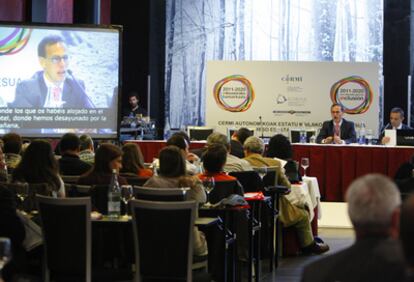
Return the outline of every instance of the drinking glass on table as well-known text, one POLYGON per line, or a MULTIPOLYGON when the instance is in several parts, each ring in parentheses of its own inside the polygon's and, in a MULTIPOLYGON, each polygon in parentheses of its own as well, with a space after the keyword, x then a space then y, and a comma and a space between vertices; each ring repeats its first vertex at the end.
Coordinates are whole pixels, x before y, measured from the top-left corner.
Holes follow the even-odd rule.
POLYGON ((11 242, 9 238, 1 237, 0 238, 0 281, 1 279, 1 272, 6 263, 11 260, 11 242))
POLYGON ((304 172, 303 177, 304 177, 308 176, 306 175, 306 171, 309 166, 309 158, 302 157, 301 160, 301 167, 303 168, 304 172))
POLYGON ((133 196, 133 189, 131 185, 122 185, 121 188, 121 198, 125 206, 125 214, 128 214, 128 203, 131 199, 135 198, 133 196))
POLYGON ((210 201, 209 200, 209 196, 210 192, 214 189, 215 183, 214 177, 207 177, 203 179, 203 185, 207 194, 207 201, 205 205, 207 206, 211 205, 210 201))

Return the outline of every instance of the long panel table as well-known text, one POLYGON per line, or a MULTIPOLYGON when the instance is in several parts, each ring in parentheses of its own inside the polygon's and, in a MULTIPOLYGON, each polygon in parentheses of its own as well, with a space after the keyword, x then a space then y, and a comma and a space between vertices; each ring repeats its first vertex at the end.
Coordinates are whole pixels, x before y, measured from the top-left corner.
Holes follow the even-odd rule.
POLYGON ((379 146, 337 145, 299 144, 293 144, 294 154, 294 159, 300 162, 301 157, 308 157, 310 160, 310 165, 307 171, 307 175, 314 176, 318 179, 321 196, 322 200, 339 202, 344 200, 345 195, 347 188, 352 181, 358 177, 368 173, 379 173, 387 175, 392 178, 401 164, 409 160, 414 153, 414 147, 395 147, 379 146))

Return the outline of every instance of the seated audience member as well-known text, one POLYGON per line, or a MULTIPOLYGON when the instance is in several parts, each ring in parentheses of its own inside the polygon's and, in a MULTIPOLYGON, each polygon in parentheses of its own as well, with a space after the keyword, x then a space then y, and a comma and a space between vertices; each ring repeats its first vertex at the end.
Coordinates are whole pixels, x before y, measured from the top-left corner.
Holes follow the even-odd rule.
POLYGON ((14 279, 16 274, 23 272, 25 267, 25 251, 22 244, 25 238, 25 230, 24 225, 17 213, 15 200, 16 198, 13 192, 4 185, 0 183, 0 237, 5 237, 11 239, 12 254, 12 258, 4 267, 2 271, 3 278, 7 281, 20 281, 14 279))
POLYGON ((293 154, 292 149, 291 143, 287 137, 281 134, 277 134, 272 137, 269 141, 266 153, 265 154, 266 157, 276 159, 280 161, 283 166, 286 175, 291 183, 295 183, 301 181, 301 177, 298 168, 297 162, 292 159, 293 154))
POLYGON ((412 129, 412 128, 405 124, 403 124, 404 116, 404 112, 401 108, 397 107, 395 107, 391 109, 390 114, 390 119, 389 123, 382 128, 380 132, 381 132, 379 139, 381 142, 381 144, 385 144, 389 143, 390 139, 389 137, 384 136, 385 134, 385 130, 388 129, 395 129, 393 130, 402 129, 412 129))
MULTIPOLYGON (((186 170, 186 165, 182 150, 175 146, 167 146, 160 151, 159 158, 159 162, 160 166, 158 175, 152 176, 144 185, 144 187, 163 188, 168 188, 189 187, 190 189, 187 193, 187 199, 196 201, 197 203, 201 204, 206 202, 206 195, 201 182, 197 177, 187 175, 186 170)), ((193 231, 194 241, 194 255, 199 256, 207 255, 207 245, 204 234, 194 227, 193 231)))
POLYGON ((80 160, 81 160, 89 164, 93 165, 94 161, 95 154, 94 151, 94 144, 92 138, 88 135, 84 134, 79 137, 80 143, 80 149, 79 156, 80 160))
POLYGON ((244 142, 248 137, 252 136, 252 132, 248 129, 243 127, 233 133, 232 137, 231 135, 230 145, 231 151, 230 149, 230 154, 242 159, 243 158, 245 157, 243 147, 244 142))
POLYGON ((47 183, 53 192, 55 197, 65 197, 65 189, 63 181, 59 175, 58 170, 58 164, 53 153, 50 143, 44 140, 33 140, 27 148, 18 166, 13 170, 12 177, 12 182, 24 182, 36 184, 47 183))
POLYGON ((59 144, 61 156, 63 156, 58 160, 59 164, 60 172, 63 175, 81 175, 90 170, 92 166, 84 161, 80 160, 79 156, 80 148, 80 142, 79 137, 75 134, 71 133, 67 133, 62 136, 59 144))
POLYGON ((412 195, 407 199, 405 200, 402 206, 400 224, 400 238, 405 259, 406 263, 406 274, 407 276, 405 282, 410 282, 414 281, 414 244, 413 240, 414 236, 414 196, 412 195))
POLYGON ((5 155, 5 160, 7 167, 10 171, 17 167, 17 166, 21 160, 21 155, 20 155, 22 147, 22 141, 21 136, 15 133, 9 133, 4 135, 2 139, 4 144, 3 151, 5 155))
POLYGON ((122 160, 122 169, 119 171, 122 173, 129 173, 136 176, 145 178, 153 176, 152 170, 145 168, 144 163, 143 157, 140 149, 138 145, 133 143, 126 143, 122 148, 123 153, 122 160))
POLYGON ((317 137, 316 142, 326 144, 347 144, 356 142, 356 135, 354 123, 343 118, 344 110, 342 106, 338 104, 333 104, 331 107, 331 112, 332 120, 325 121, 317 137))
POLYGON ((215 144, 220 144, 224 146, 226 148, 227 152, 227 157, 226 162, 224 166, 224 171, 227 172, 247 171, 251 171, 252 169, 251 165, 245 160, 239 158, 235 156, 230 154, 231 146, 230 148, 230 143, 225 135, 217 132, 214 132, 208 136, 207 141, 207 147, 212 145, 215 144))
MULTIPOLYGON (((119 173, 122 166, 122 150, 116 146, 109 143, 105 143, 100 145, 96 151, 94 164, 91 170, 81 176, 78 180, 78 184, 85 185, 109 185, 111 181, 113 168, 119 173)), ((118 181, 120 185, 126 185, 128 184, 125 178, 118 175, 118 181)))
MULTIPOLYGON (((324 243, 319 243, 314 240, 311 227, 309 220, 309 215, 305 208, 301 208, 293 205, 289 201, 285 196, 280 196, 280 212, 279 217, 284 227, 294 226, 297 232, 302 250, 304 254, 312 253, 321 254, 329 250, 329 246, 324 243)), ((262 155, 264 148, 264 143, 259 137, 251 136, 244 141, 245 158, 253 167, 264 167, 275 166, 277 171, 277 184, 290 188, 291 184, 282 171, 279 160, 263 157, 262 155)))
MULTIPOLYGON (((346 194, 346 199, 348 203, 348 213, 355 230, 356 240, 352 246, 343 250, 314 262, 305 267, 301 281, 310 281, 314 282, 325 281, 404 281, 404 262, 401 247, 398 241, 399 232, 400 210, 401 199, 398 189, 388 177, 378 174, 368 174, 357 179, 351 184, 346 194)), ((412 242, 412 236, 408 239, 412 242)))
POLYGON ((181 135, 179 134, 175 134, 168 139, 166 143, 167 146, 173 145, 181 149, 181 151, 186 161, 186 168, 187 172, 191 175, 195 175, 199 173, 200 171, 200 166, 195 163, 193 163, 189 160, 191 160, 195 162, 199 161, 199 158, 195 155, 189 152, 189 145, 185 138, 181 135))
POLYGON ((227 156, 227 150, 223 145, 219 144, 211 144, 207 149, 203 155, 203 161, 204 173, 197 175, 202 181, 207 177, 213 177, 215 181, 226 181, 237 180, 236 178, 227 174, 223 172, 223 168, 226 162, 227 156))
POLYGON ((414 166, 414 155, 412 155, 410 161, 404 163, 400 166, 395 174, 394 179, 396 180, 400 180, 410 178, 414 176, 413 174, 414 166))
POLYGON ((191 141, 187 133, 183 131, 177 131, 179 132, 175 132, 171 137, 178 136, 180 136, 184 138, 188 146, 188 151, 186 154, 186 160, 190 162, 191 163, 195 163, 200 162, 200 157, 202 153, 204 148, 201 148, 202 151, 197 150, 199 149, 191 150, 190 152, 190 147, 191 141))

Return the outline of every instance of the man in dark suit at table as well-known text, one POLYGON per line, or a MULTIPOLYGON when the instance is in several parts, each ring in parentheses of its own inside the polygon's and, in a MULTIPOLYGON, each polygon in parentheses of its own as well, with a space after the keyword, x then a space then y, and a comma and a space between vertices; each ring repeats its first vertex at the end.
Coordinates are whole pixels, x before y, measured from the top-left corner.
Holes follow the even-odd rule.
POLYGON ((390 114, 390 120, 388 124, 384 126, 381 130, 381 133, 379 137, 379 140, 381 140, 381 144, 387 144, 390 140, 391 139, 387 136, 383 136, 385 135, 385 130, 392 129, 396 130, 399 129, 413 129, 407 125, 402 123, 404 119, 404 112, 401 108, 397 107, 395 107, 391 109, 390 114))
POLYGON ((314 262, 306 266, 303 273, 302 282, 335 281, 345 282, 350 281, 404 281, 404 262, 402 250, 398 240, 399 234, 400 207, 401 203, 400 194, 396 186, 388 177, 378 174, 368 174, 357 179, 350 186, 346 194, 348 205, 348 213, 355 230, 356 242, 348 248, 314 262))
POLYGON ((356 142, 356 135, 354 123, 343 118, 344 110, 341 104, 333 104, 331 107, 331 112, 332 120, 325 121, 317 137, 317 143, 328 144, 347 144, 356 142))
POLYGON ((42 39, 38 46, 38 54, 39 62, 43 70, 35 73, 30 79, 22 81, 16 86, 16 92, 14 101, 8 105, 11 107, 29 108, 95 108, 92 102, 85 92, 83 81, 76 79, 68 68, 69 57, 67 54, 66 46, 62 38, 56 35, 51 35, 42 39))

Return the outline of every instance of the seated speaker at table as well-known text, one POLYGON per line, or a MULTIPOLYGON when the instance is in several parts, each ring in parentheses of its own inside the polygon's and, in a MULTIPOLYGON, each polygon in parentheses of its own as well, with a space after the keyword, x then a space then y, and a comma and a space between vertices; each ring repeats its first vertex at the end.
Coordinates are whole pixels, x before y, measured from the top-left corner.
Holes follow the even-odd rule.
POLYGON ((385 144, 389 143, 391 137, 385 136, 385 130, 392 129, 396 130, 399 129, 412 129, 411 127, 405 124, 403 124, 404 116, 404 112, 401 108, 397 107, 393 107, 390 112, 389 123, 386 125, 381 129, 381 133, 379 137, 379 140, 381 140, 381 144, 385 144))
POLYGON ((347 144, 356 142, 356 136, 355 127, 354 123, 343 118, 344 110, 341 104, 333 104, 331 107, 331 114, 332 120, 325 121, 317 137, 317 143, 328 144, 347 144))

